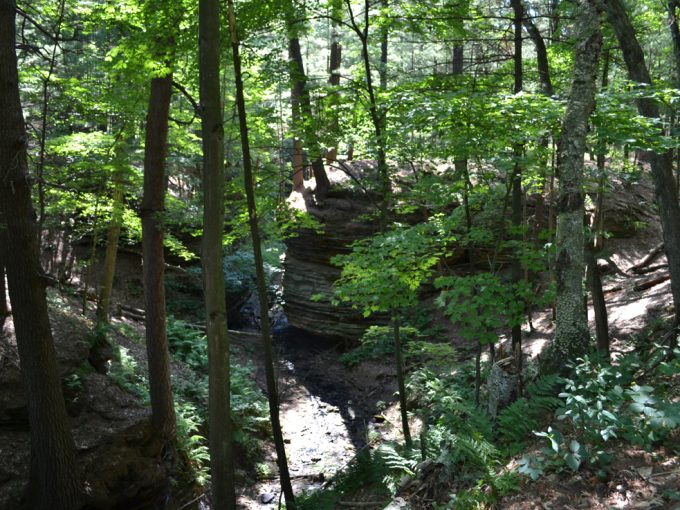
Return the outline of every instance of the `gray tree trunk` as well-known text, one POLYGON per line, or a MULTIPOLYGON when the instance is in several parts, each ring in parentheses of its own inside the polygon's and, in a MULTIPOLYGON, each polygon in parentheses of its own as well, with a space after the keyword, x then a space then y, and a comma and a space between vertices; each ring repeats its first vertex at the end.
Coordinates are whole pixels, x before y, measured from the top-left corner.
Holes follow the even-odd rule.
POLYGON ((577 31, 573 82, 563 122, 558 155, 559 187, 557 205, 557 229, 556 244, 557 250, 555 267, 557 284, 556 307, 556 325, 555 336, 549 358, 550 365, 562 369, 565 363, 586 352, 589 342, 589 333, 584 302, 584 209, 583 172, 586 137, 589 116, 594 106, 598 60, 602 41, 599 24, 599 16, 593 0, 580 0, 576 23, 577 31))

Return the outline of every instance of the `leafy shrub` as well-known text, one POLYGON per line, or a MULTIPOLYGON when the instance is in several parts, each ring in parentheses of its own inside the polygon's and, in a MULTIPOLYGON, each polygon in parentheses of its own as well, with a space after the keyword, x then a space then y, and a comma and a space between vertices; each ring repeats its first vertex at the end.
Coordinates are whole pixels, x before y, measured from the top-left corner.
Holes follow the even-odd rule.
POLYGON ((666 363, 658 365, 655 379, 650 373, 649 384, 640 386, 636 381, 645 366, 638 354, 633 353, 620 357, 616 364, 611 364, 588 357, 580 358, 573 366, 573 378, 564 379, 564 390, 559 394, 562 404, 555 414, 561 428, 549 427, 546 432, 533 432, 537 436, 547 438, 550 447, 542 449, 540 456, 526 456, 521 459, 519 471, 536 479, 548 468, 558 469, 565 465, 574 471, 584 464, 591 464, 599 477, 605 478, 612 457, 606 450, 606 443, 614 438, 649 449, 667 437, 669 433, 680 425, 680 404, 663 397, 652 385, 659 381, 659 374, 664 375, 675 367, 680 371, 680 366, 666 363))

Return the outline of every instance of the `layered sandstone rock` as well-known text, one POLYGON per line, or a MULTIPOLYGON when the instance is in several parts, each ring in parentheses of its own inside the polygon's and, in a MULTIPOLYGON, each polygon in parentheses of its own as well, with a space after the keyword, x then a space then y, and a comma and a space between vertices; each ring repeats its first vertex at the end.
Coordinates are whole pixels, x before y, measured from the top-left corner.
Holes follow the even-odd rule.
MULTIPOLYGON (((301 229, 297 236, 286 240, 287 250, 284 265, 283 287, 284 307, 290 325, 314 334, 351 341, 358 339, 369 324, 376 321, 373 317, 370 322, 361 315, 360 310, 355 310, 349 305, 336 306, 331 303, 334 282, 340 275, 340 269, 331 263, 333 255, 349 253, 353 242, 369 236, 377 231, 378 225, 374 213, 376 209, 376 196, 353 189, 339 169, 328 173, 333 184, 343 181, 343 186, 336 186, 322 203, 316 203, 309 189, 291 193, 290 202, 293 207, 305 211, 320 224, 320 229, 301 229)), ((358 176, 370 162, 356 162, 347 167, 358 176)))

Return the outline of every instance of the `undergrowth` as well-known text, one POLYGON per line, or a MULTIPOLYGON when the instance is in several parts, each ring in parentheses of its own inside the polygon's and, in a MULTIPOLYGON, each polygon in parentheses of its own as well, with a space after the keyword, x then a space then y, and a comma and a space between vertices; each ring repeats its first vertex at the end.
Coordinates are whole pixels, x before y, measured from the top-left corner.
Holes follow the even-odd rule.
MULTIPOLYGON (((187 369, 174 373, 172 379, 177 425, 177 439, 179 448, 184 453, 198 483, 205 486, 209 479, 209 458, 205 433, 207 422, 208 380, 207 373, 207 340, 202 330, 184 321, 168 317, 167 326, 168 344, 174 363, 184 364, 187 369)), ((266 397, 257 386, 253 378, 254 367, 250 364, 242 365, 231 361, 231 391, 233 438, 235 445, 248 464, 254 464, 262 455, 261 445, 262 439, 271 433, 266 397)), ((109 376, 122 388, 149 403, 149 392, 145 366, 141 366, 126 347, 114 344, 114 357, 110 367, 109 376)), ((138 342, 144 341, 139 334, 123 324, 118 329, 119 333, 138 342)), ((95 338, 101 339, 102 332, 98 331, 95 338)))

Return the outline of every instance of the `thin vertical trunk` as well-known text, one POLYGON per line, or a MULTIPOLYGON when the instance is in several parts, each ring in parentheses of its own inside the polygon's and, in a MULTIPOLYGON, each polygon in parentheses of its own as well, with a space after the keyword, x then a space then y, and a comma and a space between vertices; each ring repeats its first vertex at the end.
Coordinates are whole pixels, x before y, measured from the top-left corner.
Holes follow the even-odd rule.
MULTIPOLYGON (((389 33, 387 26, 382 26, 380 30, 380 47, 381 47, 379 72, 380 82, 380 89, 383 91, 387 90, 387 85, 388 81, 387 72, 388 57, 389 33)), ((387 11, 389 4, 389 0, 381 0, 381 6, 384 11, 387 11)))
POLYGON ((11 256, 6 257, 5 264, 23 383, 27 400, 31 442, 31 455, 28 490, 26 496, 26 507, 35 510, 71 510, 78 507, 81 500, 80 486, 75 455, 75 447, 65 406, 48 313, 45 286, 40 260, 36 221, 32 203, 27 164, 27 138, 20 99, 16 54, 15 12, 16 4, 14 0, 2 0, 0 6, 0 117, 0 242, 11 256))
MULTIPOLYGON (((523 88, 522 31, 523 8, 520 0, 511 0, 511 5, 513 9, 514 39, 514 93, 519 94, 523 88)), ((523 152, 523 145, 519 143, 514 146, 514 155, 515 161, 512 182, 512 224, 518 233, 522 223, 522 200, 523 196, 522 183, 522 174, 523 170, 520 162, 523 152)), ((516 358, 515 363, 517 373, 521 374, 522 366, 522 335, 521 324, 517 323, 512 325, 511 331, 512 339, 512 351, 516 358)), ((512 275, 513 283, 518 287, 523 279, 522 264, 518 257, 512 261, 512 275)))
MULTIPOLYGON (((587 280, 591 292, 596 330, 597 350, 604 357, 608 359, 610 354, 608 323, 608 317, 600 273, 597 263, 597 253, 604 248, 604 199, 607 178, 605 165, 606 161, 606 144, 600 140, 598 144, 598 152, 596 157, 598 173, 598 184, 592 230, 592 240, 586 250, 587 264, 587 280)), ((601 86, 602 90, 606 89, 608 85, 609 59, 610 55, 609 50, 605 50, 603 57, 602 79, 601 86)))
POLYGON ((539 79, 543 94, 549 97, 554 96, 554 91, 551 79, 546 44, 540 32, 530 17, 526 16, 523 20, 523 24, 535 47, 539 79))
POLYGON ((677 16, 678 0, 668 0, 667 5, 669 20, 668 24, 673 42, 673 51, 676 63, 676 84, 680 84, 680 31, 677 16))
POLYGON ((201 113, 202 119, 204 227, 202 253, 203 280, 206 315, 206 328, 208 344, 209 407, 209 442, 212 486, 213 506, 216 510, 234 510, 236 506, 233 459, 230 387, 230 360, 224 283, 222 241, 224 226, 224 131, 220 85, 220 0, 199 0, 199 74, 201 113))
POLYGON ((347 7, 350 20, 350 25, 359 38, 362 46, 361 58, 363 62, 366 87, 369 98, 369 113, 374 130, 376 141, 378 173, 378 183, 382 199, 380 209, 380 218, 381 228, 386 227, 391 191, 389 172, 387 162, 385 134, 385 120, 384 112, 379 107, 377 94, 373 84, 372 69, 370 61, 368 38, 370 22, 370 1, 364 0, 364 14, 363 27, 358 26, 350 1, 346 0, 347 7))
MULTIPOLYGON (((539 78, 543 94, 548 97, 552 97, 554 93, 551 77, 545 41, 540 32, 529 15, 523 18, 523 24, 533 43, 535 48, 539 78)), ((545 202, 544 195, 546 184, 546 172, 548 165, 550 136, 546 135, 541 138, 540 143, 544 152, 540 155, 538 164, 539 170, 539 179, 540 191, 536 197, 535 229, 534 234, 537 243, 540 243, 539 233, 546 228, 546 223, 544 218, 545 212, 545 202)))
MULTIPOLYGON (((651 164, 652 175, 655 183, 655 190, 663 231, 664 245, 669 265, 676 326, 680 323, 680 207, 678 203, 678 196, 673 175, 673 154, 670 150, 660 154, 649 151, 646 155, 651 164)), ((626 11, 620 0, 600 0, 608 19, 617 37, 631 80, 638 83, 653 84, 645 62, 644 55, 626 11)), ((659 119, 659 108, 654 99, 647 97, 638 97, 637 106, 640 115, 652 119, 659 119)), ((671 335, 671 348, 676 342, 676 335, 671 335)))
POLYGON ((231 38, 236 91, 236 101, 239 114, 239 123, 243 157, 244 175, 249 217, 249 223, 254 253, 257 284, 257 290, 261 316, 261 324, 270 417, 277 458, 281 488, 284 495, 287 509, 295 510, 296 506, 286 457, 285 446, 279 415, 279 397, 275 373, 270 323, 268 313, 269 309, 257 213, 255 198, 254 180, 252 170, 241 66, 239 43, 233 0, 227 0, 228 15, 231 38))
POLYGON ((143 272, 145 311, 145 332, 148 362, 150 396, 152 411, 152 427, 166 440, 173 441, 175 430, 175 415, 170 375, 168 344, 166 326, 166 305, 164 275, 164 249, 163 216, 165 208, 166 179, 165 168, 167 149, 168 125, 172 86, 172 72, 165 76, 153 78, 151 84, 146 130, 144 169, 144 193, 141 206, 142 226, 143 272))
POLYGON ((604 357, 608 359, 610 354, 609 349, 609 341, 608 322, 606 304, 599 270, 598 269, 594 246, 588 246, 585 253, 587 266, 587 279, 591 292, 596 329, 597 351, 604 357))
POLYGON ((83 290, 82 311, 82 315, 86 315, 87 311, 87 306, 89 295, 89 289, 93 276, 94 268, 96 261, 96 256, 99 233, 98 230, 100 195, 100 194, 99 191, 97 194, 94 213, 93 232, 90 257, 87 263, 87 267, 83 279, 83 290))
POLYGON ((109 320, 110 304, 114 279, 115 275, 118 245, 122 225, 123 203, 124 189, 122 171, 118 170, 114 177, 114 188, 112 200, 113 204, 112 215, 107 234, 107 243, 103 268, 102 282, 101 281, 96 314, 98 323, 108 324, 109 320))
POLYGON ((576 23, 577 28, 574 72, 571 90, 562 126, 558 157, 558 170, 560 178, 557 204, 556 271, 557 288, 556 303, 556 330, 549 363, 562 370, 567 362, 587 352, 589 341, 589 333, 583 301, 584 295, 583 279, 584 271, 584 231, 583 162, 589 116, 594 106, 598 60, 602 40, 600 30, 598 13, 592 0, 580 0, 576 23))
POLYGON ((410 447, 412 440, 408 421, 406 392, 405 385, 405 380, 402 345, 400 334, 400 320, 397 314, 393 312, 393 329, 395 348, 395 353, 400 404, 400 410, 403 432, 406 446, 410 447))
POLYGON ((58 8, 58 18, 55 24, 54 42, 49 60, 48 71, 44 77, 42 83, 42 97, 43 101, 41 115, 41 129, 39 141, 39 155, 37 167, 38 195, 38 202, 39 206, 37 228, 37 232, 39 243, 41 239, 45 214, 45 196, 44 173, 46 154, 47 126, 48 110, 50 98, 49 87, 52 75, 53 75, 57 58, 58 40, 60 36, 64 14, 65 0, 60 0, 58 8))
POLYGON ((339 22, 334 19, 332 22, 330 50, 329 67, 329 75, 328 84, 335 86, 339 86, 340 82, 340 75, 339 71, 342 63, 342 47, 339 36, 339 22))

